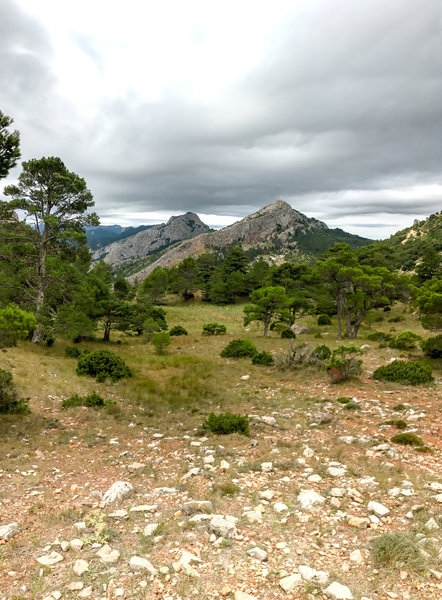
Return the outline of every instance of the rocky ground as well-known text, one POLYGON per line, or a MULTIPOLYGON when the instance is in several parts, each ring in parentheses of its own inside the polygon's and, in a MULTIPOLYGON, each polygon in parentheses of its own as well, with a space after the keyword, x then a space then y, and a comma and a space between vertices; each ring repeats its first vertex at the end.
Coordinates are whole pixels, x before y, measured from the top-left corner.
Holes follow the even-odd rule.
POLYGON ((118 428, 100 426, 100 415, 90 409, 79 409, 81 418, 48 407, 46 415, 55 419, 44 432, 46 442, 37 449, 25 435, 2 457, 0 511, 1 599, 96 599, 133 598, 174 600, 231 598, 242 600, 280 598, 295 599, 436 600, 442 598, 442 486, 440 398, 435 388, 411 389, 395 387, 390 390, 374 382, 347 389, 312 383, 301 389, 290 381, 268 389, 255 388, 251 379, 243 378, 237 383, 249 397, 251 436, 203 436, 187 424, 146 426, 135 421, 118 428), (389 440, 398 430, 386 421, 405 419, 408 430, 419 434, 432 452, 418 452, 414 448, 396 445, 389 440), (81 436, 85 417, 95 420, 95 435, 81 436), (359 406, 350 410, 336 400, 345 393, 359 406), (386 539, 386 549, 373 552, 375 540, 386 539), (396 538, 383 536, 397 532, 396 538))

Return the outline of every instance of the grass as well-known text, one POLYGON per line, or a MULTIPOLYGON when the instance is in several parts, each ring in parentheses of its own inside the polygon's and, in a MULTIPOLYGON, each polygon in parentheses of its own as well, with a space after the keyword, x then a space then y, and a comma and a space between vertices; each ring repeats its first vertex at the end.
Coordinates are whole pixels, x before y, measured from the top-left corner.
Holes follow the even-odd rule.
POLYGON ((378 567, 403 569, 413 571, 421 571, 425 568, 426 562, 424 557, 414 537, 407 533, 396 532, 383 534, 374 539, 372 547, 372 556, 375 563, 378 567))

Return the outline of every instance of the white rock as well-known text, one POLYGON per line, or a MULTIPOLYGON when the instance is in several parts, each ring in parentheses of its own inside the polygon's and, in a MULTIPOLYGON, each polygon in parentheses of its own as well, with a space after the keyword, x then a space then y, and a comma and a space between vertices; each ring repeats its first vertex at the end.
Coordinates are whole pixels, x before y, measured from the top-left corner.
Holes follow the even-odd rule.
POLYGON ((280 587, 286 592, 290 592, 296 587, 302 583, 302 579, 300 574, 294 574, 289 576, 282 578, 279 582, 280 587))
POLYGON ((332 488, 330 491, 330 495, 337 498, 344 497, 346 493, 345 489, 341 488, 332 488))
POLYGON ((92 592, 93 590, 92 586, 88 586, 88 587, 79 592, 78 597, 83 598, 89 598, 92 596, 92 592))
POLYGON ((103 562, 111 564, 117 562, 120 557, 120 552, 117 550, 113 550, 109 544, 105 544, 103 547, 98 550, 97 554, 103 562))
POLYGON ((434 518, 435 517, 431 517, 425 524, 425 527, 430 530, 435 530, 439 529, 439 526, 437 522, 434 518))
POLYGON ((153 575, 157 574, 157 571, 150 561, 144 558, 136 556, 133 556, 130 560, 129 564, 132 571, 141 571, 146 570, 153 575))
POLYGON ((108 515, 111 518, 115 518, 117 519, 126 518, 128 514, 128 511, 124 509, 119 509, 114 511, 108 515))
POLYGON ((315 483, 319 483, 322 479, 322 477, 318 474, 314 474, 312 475, 311 475, 306 479, 310 482, 315 483))
POLYGON ((272 500, 275 494, 276 493, 272 490, 263 490, 265 491, 260 491, 259 494, 260 498, 267 500, 272 500))
POLYGON ((346 471, 346 469, 342 467, 329 467, 327 470, 327 472, 330 476, 335 477, 340 477, 345 475, 346 471))
POLYGON ((258 547, 255 547, 248 550, 247 551, 247 555, 258 560, 262 562, 267 560, 268 556, 266 551, 258 547))
POLYGON ((201 469, 199 467, 195 467, 191 469, 182 477, 182 480, 185 480, 192 477, 196 476, 201 473, 201 469))
POLYGON ((234 600, 257 600, 257 598, 256 597, 241 591, 235 591, 234 596, 234 600))
POLYGON ((297 499, 300 504, 302 509, 308 509, 324 504, 325 498, 313 490, 301 490, 297 498, 297 499))
POLYGON ((247 511, 244 513, 244 517, 246 518, 248 522, 252 524, 257 523, 262 523, 262 515, 260 511, 253 510, 251 511, 247 511))
POLYGON ((103 506, 114 503, 119 501, 133 490, 133 485, 129 482, 117 481, 107 490, 103 496, 101 503, 103 506))
POLYGON ((182 554, 182 555, 179 561, 182 567, 186 567, 194 563, 202 563, 201 559, 197 556, 183 549, 182 554))
POLYGON ((143 504, 145 505, 140 505, 134 506, 130 508, 130 512, 155 512, 157 508, 157 505, 151 505, 143 504))
POLYGON ((83 589, 84 585, 82 581, 76 581, 69 584, 68 589, 71 591, 78 591, 83 589))
POLYGON ((83 546, 83 541, 80 539, 74 539, 70 541, 70 545, 71 549, 76 550, 81 550, 83 546))
POLYGON ((213 455, 209 455, 209 456, 204 457, 204 464, 213 464, 215 461, 215 457, 213 455))
POLYGON ((353 600, 352 594, 349 588, 337 582, 334 582, 328 586, 324 591, 335 600, 353 600))
POLYGON ((185 514, 191 515, 199 513, 204 513, 209 514, 213 512, 213 507, 212 502, 208 501, 188 501, 183 504, 182 509, 185 514))
POLYGON ((74 564, 73 569, 74 573, 79 576, 81 576, 84 572, 88 571, 89 566, 87 561, 82 559, 77 559, 74 564))
POLYGON ((442 494, 438 494, 434 496, 434 498, 438 503, 442 503, 442 494))
POLYGON ((236 528, 235 523, 227 519, 220 515, 215 515, 211 520, 209 524, 209 529, 218 535, 227 538, 231 538, 235 536, 237 532, 236 528))
POLYGON ((275 512, 280 513, 289 510, 289 508, 286 504, 281 502, 278 502, 274 504, 274 508, 275 512))
POLYGON ((438 482, 431 482, 429 485, 430 489, 434 491, 442 491, 442 483, 438 482))
POLYGON ((375 501, 370 501, 367 506, 367 510, 374 513, 374 514, 380 518, 382 518, 386 516, 390 513, 389 509, 383 505, 375 501))
POLYGON ((230 463, 223 459, 220 463, 220 468, 224 470, 226 470, 230 469, 230 463))
POLYGON ((55 551, 52 551, 51 553, 37 558, 37 562, 42 565, 47 566, 51 566, 63 560, 63 556, 55 551))
POLYGON ((265 473, 271 472, 273 469, 273 463, 271 462, 265 462, 261 463, 261 471, 265 473))
POLYGON ((3 526, 0 526, 0 538, 6 541, 8 541, 16 536, 19 532, 20 531, 18 523, 14 522, 11 523, 3 526))
POLYGON ((350 553, 350 557, 349 557, 351 561, 357 564, 361 564, 364 562, 364 558, 361 551, 358 549, 357 549, 350 553))
POLYGON ((277 424, 276 418, 272 416, 263 416, 262 418, 261 416, 261 421, 270 426, 276 426, 277 424))
POLYGON ((143 531, 143 535, 147 537, 152 536, 159 526, 159 524, 157 523, 149 523, 151 524, 146 525, 143 531))
POLYGON ((315 581, 323 585, 327 584, 328 578, 328 573, 322 571, 318 571, 306 565, 300 565, 298 568, 300 574, 302 578, 307 581, 315 581))

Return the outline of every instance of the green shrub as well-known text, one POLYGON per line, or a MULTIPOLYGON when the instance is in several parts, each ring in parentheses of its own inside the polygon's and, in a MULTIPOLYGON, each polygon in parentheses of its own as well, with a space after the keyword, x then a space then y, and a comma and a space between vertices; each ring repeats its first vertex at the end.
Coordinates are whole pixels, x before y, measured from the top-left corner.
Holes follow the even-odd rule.
POLYGON ((376 369, 373 374, 374 379, 379 380, 402 383, 407 383, 413 385, 428 383, 433 381, 432 370, 430 365, 419 361, 411 361, 395 360, 387 365, 381 366, 376 369))
POLYGON ((9 304, 4 308, 0 310, 0 347, 5 347, 16 346, 18 341, 26 339, 30 335, 37 325, 36 319, 32 313, 22 310, 13 304, 9 304))
POLYGON ((187 330, 183 327, 179 325, 172 327, 169 332, 170 337, 171 336, 175 336, 188 335, 188 334, 187 330))
POLYGON ((414 433, 410 432, 406 432, 404 433, 397 434, 391 438, 391 441, 396 444, 412 446, 424 446, 424 443, 422 439, 414 433))
POLYGON ((406 330, 396 335, 394 339, 390 341, 389 346, 393 348, 401 350, 412 350, 416 348, 416 345, 419 340, 422 340, 421 336, 418 335, 411 331, 406 330))
POLYGON ((317 325, 322 326, 331 325, 332 323, 330 316, 326 314, 321 314, 320 316, 319 314, 317 321, 317 325))
POLYGON ((331 355, 331 351, 329 347, 325 345, 319 345, 314 348, 311 354, 311 357, 313 361, 324 361, 329 359, 331 355))
POLYGON ((422 570, 425 565, 425 558, 413 537, 405 533, 396 532, 392 533, 385 533, 373 539, 372 554, 374 561, 377 566, 387 567, 404 568, 408 570, 422 570))
POLYGON ((408 409, 409 407, 406 405, 402 403, 401 403, 397 405, 396 405, 391 409, 394 411, 404 411, 408 409))
POLYGON ((62 401, 62 408, 65 409, 81 406, 97 408, 103 407, 107 404, 103 398, 94 392, 87 396, 82 397, 76 394, 75 394, 69 398, 62 401))
POLYGON ((362 373, 362 361, 348 355, 359 353, 362 353, 361 349, 353 344, 346 344, 348 345, 343 345, 334 350, 327 366, 327 371, 332 383, 339 383, 345 381, 362 373))
POLYGON ((442 358, 442 334, 433 337, 427 338, 429 339, 421 341, 421 347, 425 355, 433 359, 442 358))
POLYGON ((13 375, 8 371, 0 369, 0 414, 10 413, 11 414, 23 414, 31 412, 28 405, 29 398, 19 398, 13 382, 13 375))
POLYGON ((163 355, 166 353, 166 348, 171 342, 170 335, 165 332, 159 332, 152 336, 152 342, 158 355, 163 355))
POLYGON ((338 399, 337 397, 337 402, 341 403, 342 404, 347 404, 351 402, 352 400, 352 398, 350 397, 339 397, 338 399))
POLYGON ((405 430, 407 428, 407 424, 404 420, 400 419, 393 419, 385 422, 386 425, 389 425, 396 428, 401 430, 405 430))
POLYGON ((388 320, 389 323, 396 323, 405 321, 405 317, 402 315, 398 315, 400 316, 393 317, 389 319, 388 320))
POLYGON ((77 375, 87 375, 96 378, 98 382, 103 382, 107 377, 114 381, 126 377, 131 377, 132 373, 130 369, 125 363, 121 357, 114 353, 108 350, 99 350, 82 355, 79 359, 76 371, 77 375))
POLYGON ((67 346, 65 349, 65 356, 68 358, 73 358, 78 359, 81 355, 82 353, 80 349, 74 346, 67 346))
POLYGON ((222 335, 226 333, 226 326, 222 324, 214 323, 207 323, 209 324, 204 324, 202 327, 202 335, 222 335))
POLYGON ((230 341, 227 345, 221 352, 221 357, 229 357, 233 358, 252 357, 257 353, 257 349, 250 339, 235 339, 230 341))
POLYGON ((284 327, 280 332, 281 338, 286 339, 294 339, 296 338, 296 334, 288 327, 284 327))
POLYGON ((265 351, 261 351, 263 352, 257 352, 252 358, 252 363, 256 365, 259 365, 270 366, 274 364, 274 360, 272 355, 265 351))
POLYGON ((358 402, 351 401, 349 402, 344 404, 343 408, 346 410, 350 411, 355 410, 360 410, 361 408, 360 404, 356 403, 358 402))
POLYGON ((379 332, 374 332, 369 334, 367 337, 368 340, 376 342, 384 343, 388 343, 393 339, 391 335, 383 332, 377 331, 379 332))
POLYGON ((239 433, 246 436, 250 436, 248 417, 228 412, 219 414, 210 413, 206 419, 202 426, 203 430, 210 431, 218 435, 225 435, 235 433, 239 433))

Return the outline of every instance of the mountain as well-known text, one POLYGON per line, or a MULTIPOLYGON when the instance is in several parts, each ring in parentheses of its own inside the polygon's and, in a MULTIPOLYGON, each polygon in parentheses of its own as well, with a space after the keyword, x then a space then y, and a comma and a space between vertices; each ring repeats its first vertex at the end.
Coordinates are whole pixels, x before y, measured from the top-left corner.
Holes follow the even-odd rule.
POLYGON ((299 262, 309 262, 337 242, 346 242, 356 248, 368 244, 372 241, 345 232, 339 229, 329 229, 326 224, 316 219, 308 217, 292 208, 289 204, 281 200, 265 207, 237 222, 225 228, 200 235, 184 241, 170 249, 150 264, 131 274, 130 280, 142 280, 157 267, 172 267, 189 256, 196 257, 205 252, 221 252, 239 244, 252 256, 261 256, 273 262, 282 262, 286 260, 295 260, 299 262))
POLYGON ((97 226, 85 226, 87 240, 89 247, 93 250, 119 240, 121 240, 136 234, 151 227, 148 225, 143 225, 136 227, 128 226, 130 227, 123 227, 119 225, 114 225, 106 226, 101 225, 97 226))
POLYGON ((171 217, 167 223, 151 226, 133 235, 96 249, 93 253, 92 257, 94 261, 103 260, 114 268, 121 268, 126 264, 148 256, 163 250, 176 243, 209 231, 209 227, 203 223, 195 213, 189 212, 182 215, 171 217))

